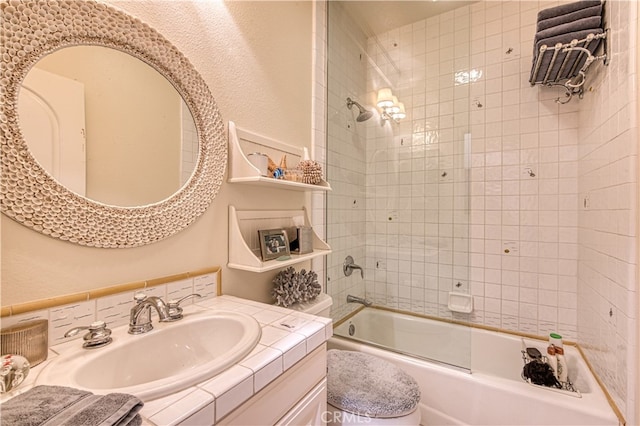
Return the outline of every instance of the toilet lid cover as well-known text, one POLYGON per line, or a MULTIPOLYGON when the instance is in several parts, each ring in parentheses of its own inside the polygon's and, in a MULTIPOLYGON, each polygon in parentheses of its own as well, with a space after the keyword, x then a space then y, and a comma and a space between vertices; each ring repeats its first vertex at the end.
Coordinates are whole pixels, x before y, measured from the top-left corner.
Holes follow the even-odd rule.
POLYGON ((384 360, 365 353, 339 350, 329 350, 327 354, 328 371, 327 376, 327 400, 329 404, 344 411, 367 417, 388 418, 404 416, 414 411, 420 399, 420 389, 415 379, 396 366, 384 360))

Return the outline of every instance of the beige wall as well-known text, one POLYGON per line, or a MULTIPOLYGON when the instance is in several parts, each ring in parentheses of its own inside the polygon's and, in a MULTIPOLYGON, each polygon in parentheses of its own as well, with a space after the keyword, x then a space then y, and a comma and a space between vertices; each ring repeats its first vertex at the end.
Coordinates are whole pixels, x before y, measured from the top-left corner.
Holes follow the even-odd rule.
MULTIPOLYGON (((149 0, 125 1, 111 0, 107 2, 122 9, 156 29, 185 54, 207 83, 216 100, 224 120, 233 120, 240 126, 294 145, 310 146, 311 124, 311 62, 312 2, 238 2, 190 1, 170 2, 149 0)), ((2 261, 2 306, 115 284, 177 273, 214 265, 223 266, 223 292, 269 302, 270 281, 277 272, 258 274, 227 269, 228 204, 232 204, 241 209, 269 209, 298 208, 308 201, 303 193, 276 190, 272 191, 224 183, 210 208, 193 224, 178 235, 145 247, 113 250, 86 248, 59 241, 31 231, 2 215, 1 223, 2 261)))
MULTIPOLYGON (((635 417, 636 421, 640 421, 640 334, 640 326, 638 318, 640 315, 640 291, 637 291, 636 296, 636 327, 635 358, 637 362, 636 368, 635 387, 635 417)), ((640 28, 640 2, 637 5, 636 19, 636 29, 640 28)), ((636 73, 637 93, 636 92, 637 99, 640 99, 640 73, 636 73)), ((636 46, 640 46, 640 31, 636 30, 636 46)), ((640 55, 636 55, 636 70, 640 70, 640 55)), ((640 108, 636 108, 636 116, 637 123, 640 123, 640 108)), ((637 253, 640 253, 640 238, 636 238, 637 248, 637 253)), ((636 216, 637 225, 637 229, 640 229, 640 215, 636 216)), ((637 284, 639 281, 639 276, 637 268, 635 278, 637 284)), ((636 211, 640 212, 640 205, 636 204, 636 211)), ((640 170, 640 162, 637 165, 637 170, 640 170)), ((640 200, 640 196, 637 196, 636 203, 640 200)), ((640 140, 636 141, 636 143, 640 144, 640 140)), ((636 261, 640 264, 640 258, 636 261)), ((636 285, 640 288, 640 284, 636 285)))

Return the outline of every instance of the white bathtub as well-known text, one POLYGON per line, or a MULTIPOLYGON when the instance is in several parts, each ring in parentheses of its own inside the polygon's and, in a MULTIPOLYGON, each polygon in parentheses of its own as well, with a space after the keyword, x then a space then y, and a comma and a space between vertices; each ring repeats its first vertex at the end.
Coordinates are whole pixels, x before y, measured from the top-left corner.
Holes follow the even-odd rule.
MULTIPOLYGON (((619 425, 618 419, 576 348, 565 344, 565 354, 569 368, 570 379, 580 392, 580 397, 528 384, 521 379, 523 363, 521 354, 522 338, 518 336, 416 317, 372 308, 366 308, 336 328, 329 342, 329 349, 355 350, 379 356, 399 366, 416 379, 422 391, 420 404, 422 425, 619 425), (416 349, 418 341, 427 347, 437 347, 451 351, 455 360, 450 363, 468 362, 467 371, 386 350, 362 342, 338 336, 347 334, 350 325, 354 325, 357 339, 391 342, 416 349), (410 342, 398 342, 398 336, 411 337, 410 342), (417 328, 422 327, 423 331, 417 339, 417 328)), ((546 353, 546 341, 524 338, 526 346, 538 348, 542 353, 546 353)), ((437 356, 445 356, 445 351, 440 350, 437 356)))

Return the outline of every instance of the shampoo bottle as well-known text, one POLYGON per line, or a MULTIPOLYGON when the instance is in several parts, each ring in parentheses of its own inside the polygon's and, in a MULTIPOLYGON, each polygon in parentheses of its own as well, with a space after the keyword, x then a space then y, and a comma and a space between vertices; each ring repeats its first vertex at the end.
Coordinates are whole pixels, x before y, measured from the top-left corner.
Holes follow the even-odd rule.
POLYGON ((558 347, 562 348, 563 346, 563 341, 562 336, 556 333, 550 333, 549 338, 549 344, 555 346, 556 348, 558 347))
POLYGON ((558 379, 558 360, 557 360, 555 347, 553 345, 549 345, 547 349, 547 363, 551 368, 553 372, 555 378, 558 379))
POLYGON ((558 368, 558 380, 561 382, 568 382, 568 370, 566 360, 564 356, 564 351, 562 347, 555 347, 556 356, 557 360, 558 368))

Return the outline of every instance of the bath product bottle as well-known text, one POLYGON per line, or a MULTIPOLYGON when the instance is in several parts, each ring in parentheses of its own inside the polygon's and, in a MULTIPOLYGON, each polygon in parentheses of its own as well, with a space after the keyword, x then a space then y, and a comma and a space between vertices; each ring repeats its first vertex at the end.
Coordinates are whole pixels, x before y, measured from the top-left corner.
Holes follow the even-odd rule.
POLYGON ((556 356, 557 360, 558 368, 558 380, 561 382, 568 382, 568 370, 566 360, 564 356, 564 351, 562 347, 555 347, 556 356))
POLYGON ((556 348, 560 347, 561 348, 563 347, 563 343, 562 336, 556 333, 551 333, 549 336, 549 344, 555 346, 556 348))
POLYGON ((556 379, 558 379, 558 360, 557 360, 555 347, 553 345, 549 345, 547 349, 547 363, 551 368, 556 379))

